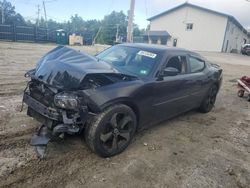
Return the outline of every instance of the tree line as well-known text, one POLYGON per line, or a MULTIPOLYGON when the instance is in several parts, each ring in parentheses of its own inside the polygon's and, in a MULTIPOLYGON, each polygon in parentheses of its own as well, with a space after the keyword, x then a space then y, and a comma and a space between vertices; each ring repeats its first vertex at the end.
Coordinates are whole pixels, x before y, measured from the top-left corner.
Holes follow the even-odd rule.
MULTIPOLYGON (((0 23, 5 24, 13 24, 27 26, 37 26, 39 23, 39 27, 46 27, 50 30, 54 30, 61 29, 65 30, 69 34, 74 33, 84 35, 88 35, 92 40, 95 39, 96 43, 107 44, 112 44, 116 41, 117 33, 120 41, 126 41, 127 29, 128 18, 122 11, 118 12, 114 11, 109 14, 104 16, 103 20, 95 20, 97 19, 89 20, 85 20, 77 14, 71 16, 69 20, 64 22, 59 22, 52 19, 47 20, 47 24, 43 17, 37 19, 35 23, 29 20, 25 20, 22 15, 15 11, 15 7, 11 3, 6 0, 0 0, 0 23)), ((140 29, 139 29, 138 25, 134 24, 134 28, 133 33, 134 36, 140 36, 145 31, 140 29)))

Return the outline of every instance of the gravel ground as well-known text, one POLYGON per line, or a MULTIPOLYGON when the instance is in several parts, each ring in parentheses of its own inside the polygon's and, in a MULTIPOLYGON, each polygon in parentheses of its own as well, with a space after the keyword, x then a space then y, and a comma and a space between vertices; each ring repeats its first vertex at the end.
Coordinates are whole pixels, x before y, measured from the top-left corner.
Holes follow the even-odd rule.
MULTIPOLYGON (((30 139, 35 129, 40 124, 25 115, 26 106, 21 113, 21 94, 27 81, 23 76, 26 71, 34 67, 37 59, 56 45, 42 44, 16 43, 0 42, 0 181, 0 187, 105 187, 151 187, 190 188, 207 187, 246 188, 250 187, 250 103, 244 98, 237 98, 236 79, 244 75, 250 75, 250 57, 240 55, 202 52, 205 57, 211 61, 220 65, 224 71, 224 78, 223 85, 217 99, 216 105, 211 113, 203 114, 194 111, 187 113, 138 133, 133 141, 126 151, 115 157, 104 159, 99 157, 90 151, 82 141, 81 136, 69 137, 62 141, 49 143, 46 160, 38 160, 33 149, 29 144, 30 139)), ((96 46, 94 47, 73 47, 91 54, 96 53, 104 47, 96 46)))

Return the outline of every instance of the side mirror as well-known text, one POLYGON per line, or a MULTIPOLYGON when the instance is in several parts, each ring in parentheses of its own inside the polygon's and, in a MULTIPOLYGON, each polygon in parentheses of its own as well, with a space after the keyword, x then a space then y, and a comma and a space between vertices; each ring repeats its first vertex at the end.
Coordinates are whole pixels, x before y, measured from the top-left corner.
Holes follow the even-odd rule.
POLYGON ((179 71, 179 70, 173 67, 167 67, 163 70, 162 75, 163 76, 174 76, 178 75, 179 71))

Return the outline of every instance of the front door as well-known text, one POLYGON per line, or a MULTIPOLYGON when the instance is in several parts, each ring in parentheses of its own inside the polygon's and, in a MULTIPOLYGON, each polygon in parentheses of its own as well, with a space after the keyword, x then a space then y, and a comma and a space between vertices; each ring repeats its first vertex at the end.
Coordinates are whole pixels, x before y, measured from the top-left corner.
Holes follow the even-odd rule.
POLYGON ((187 73, 187 56, 176 55, 169 58, 168 62, 163 67, 163 69, 167 67, 172 67, 178 69, 179 71, 178 75, 172 76, 165 76, 160 80, 155 82, 154 88, 154 92, 153 109, 153 113, 156 119, 160 121, 164 119, 167 119, 187 110, 189 107, 188 105, 190 97, 190 88, 192 88, 192 84, 189 80, 189 77, 187 73))

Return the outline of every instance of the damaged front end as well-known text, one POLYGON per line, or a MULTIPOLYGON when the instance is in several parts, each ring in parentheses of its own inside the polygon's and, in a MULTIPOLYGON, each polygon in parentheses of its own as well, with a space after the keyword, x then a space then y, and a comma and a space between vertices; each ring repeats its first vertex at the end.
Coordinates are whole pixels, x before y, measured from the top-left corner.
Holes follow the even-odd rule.
POLYGON ((51 139, 66 134, 79 134, 84 128, 87 121, 93 116, 101 110, 96 103, 86 91, 90 90, 95 92, 98 88, 119 82, 125 82, 136 79, 136 77, 129 75, 124 75, 105 62, 100 62, 96 58, 74 50, 66 47, 59 46, 46 54, 45 56, 40 59, 35 69, 29 71, 24 75, 31 79, 28 83, 23 96, 23 102, 27 104, 28 106, 27 114, 41 122, 42 126, 38 130, 31 140, 31 145, 35 146, 39 157, 43 159, 46 146, 51 139))
POLYGON ((82 82, 89 69, 93 69, 93 63, 96 63, 95 58, 63 46, 60 46, 49 52, 38 61, 36 68, 29 71, 25 74, 25 77, 30 77, 31 80, 28 83, 23 95, 23 102, 28 105, 27 115, 32 117, 39 121, 42 125, 31 139, 31 145, 35 146, 39 158, 43 158, 45 153, 46 146, 50 140, 56 137, 64 135, 66 133, 71 135, 80 133, 82 131, 87 120, 93 113, 89 112, 86 103, 86 97, 81 90, 85 89, 82 82))
POLYGON ((32 137, 31 141, 31 145, 35 146, 38 157, 43 158, 44 156, 46 147, 49 141, 55 137, 62 136, 66 133, 72 135, 80 133, 89 117, 94 115, 93 113, 89 112, 87 106, 81 103, 82 99, 81 100, 82 96, 78 96, 77 92, 69 93, 61 92, 57 94, 58 90, 50 88, 43 83, 33 79, 28 83, 28 86, 23 96, 23 102, 28 105, 27 115, 32 117, 41 122, 42 126, 38 130, 36 134, 32 137))

